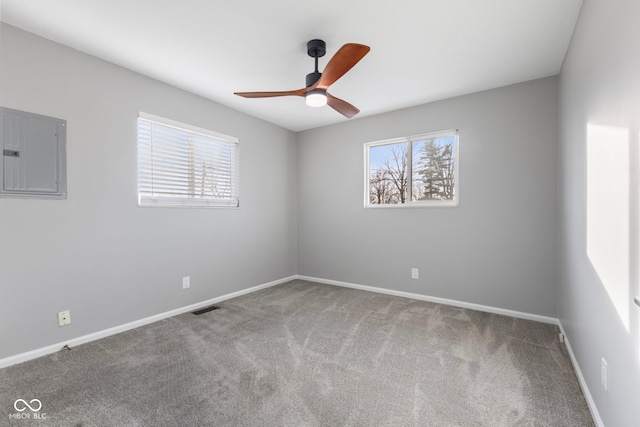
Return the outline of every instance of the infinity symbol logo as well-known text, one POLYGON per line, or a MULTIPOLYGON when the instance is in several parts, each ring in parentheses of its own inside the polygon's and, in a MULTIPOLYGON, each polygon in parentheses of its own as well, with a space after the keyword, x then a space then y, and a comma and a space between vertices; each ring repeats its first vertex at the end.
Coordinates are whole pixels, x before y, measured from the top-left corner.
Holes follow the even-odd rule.
POLYGON ((21 412, 25 411, 28 407, 32 412, 38 412, 42 408, 42 404, 40 400, 36 399, 32 399, 29 403, 23 399, 17 399, 14 403, 14 407, 16 411, 21 412), (29 404, 34 404, 34 406, 33 407, 29 404), (23 405, 19 405, 20 402, 23 405), (36 404, 33 403, 35 402, 36 404))

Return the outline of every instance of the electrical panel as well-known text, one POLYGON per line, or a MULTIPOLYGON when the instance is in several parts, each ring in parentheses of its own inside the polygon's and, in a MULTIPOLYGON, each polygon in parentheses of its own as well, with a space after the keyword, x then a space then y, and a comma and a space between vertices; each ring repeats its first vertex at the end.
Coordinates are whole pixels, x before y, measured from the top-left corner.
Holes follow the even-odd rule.
POLYGON ((0 107, 0 144, 2 148, 2 155, 0 163, 0 197, 21 197, 51 199, 66 199, 66 124, 65 120, 0 107))

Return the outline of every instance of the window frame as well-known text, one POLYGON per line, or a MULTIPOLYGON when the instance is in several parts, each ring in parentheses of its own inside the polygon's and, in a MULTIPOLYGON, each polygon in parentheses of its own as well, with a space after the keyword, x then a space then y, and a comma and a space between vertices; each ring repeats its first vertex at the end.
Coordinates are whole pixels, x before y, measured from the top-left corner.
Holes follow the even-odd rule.
MULTIPOLYGON (((142 112, 139 112, 136 124, 137 170, 137 195, 139 207, 167 207, 190 208, 239 208, 239 183, 240 173, 239 169, 240 143, 238 138, 188 124, 142 112), (231 181, 229 198, 199 197, 195 195, 171 196, 154 195, 142 189, 141 181, 144 174, 142 170, 144 166, 141 154, 143 150, 140 135, 140 121, 162 126, 183 132, 189 136, 189 142, 195 136, 209 138, 220 144, 232 144, 229 180, 231 181)), ((194 174, 190 166, 187 173, 189 175, 194 174)), ((153 159, 147 163, 150 168, 153 166, 153 159)))
POLYGON ((459 175, 459 136, 457 128, 446 130, 426 133, 404 137, 400 137, 377 141, 369 142, 364 144, 364 208, 384 209, 389 208, 414 208, 437 207, 459 207, 460 184, 459 175), (454 136, 454 197, 450 200, 412 200, 413 174, 413 143, 429 139, 434 139, 449 136, 454 136), (388 145, 401 144, 403 143, 407 144, 406 154, 407 158, 407 193, 405 203, 393 203, 379 204, 371 203, 370 198, 370 179, 371 175, 370 166, 370 156, 371 148, 388 145))

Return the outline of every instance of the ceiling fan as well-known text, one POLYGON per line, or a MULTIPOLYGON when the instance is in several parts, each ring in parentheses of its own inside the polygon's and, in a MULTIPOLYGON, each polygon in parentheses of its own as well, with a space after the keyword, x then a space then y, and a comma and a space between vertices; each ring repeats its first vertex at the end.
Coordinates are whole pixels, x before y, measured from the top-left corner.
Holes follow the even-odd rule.
POLYGON ((318 70, 318 59, 326 54, 326 44, 323 40, 314 39, 307 43, 307 54, 315 59, 315 71, 306 75, 306 87, 298 90, 265 92, 235 92, 234 94, 247 98, 259 98, 289 96, 296 96, 305 97, 307 105, 317 107, 327 105, 348 118, 355 116, 360 110, 354 106, 328 93, 327 89, 354 66, 370 51, 370 47, 361 44, 349 43, 341 47, 329 61, 321 74, 318 70))

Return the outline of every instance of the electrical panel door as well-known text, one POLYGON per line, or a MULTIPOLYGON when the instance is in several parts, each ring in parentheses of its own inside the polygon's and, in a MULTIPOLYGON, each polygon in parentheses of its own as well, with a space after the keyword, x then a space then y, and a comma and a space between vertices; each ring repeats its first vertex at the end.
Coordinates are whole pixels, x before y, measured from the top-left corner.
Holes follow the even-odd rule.
POLYGON ((2 181, 0 188, 0 196, 9 197, 26 197, 66 199, 66 121, 63 120, 5 108, 0 108, 1 119, 0 124, 0 135, 2 139, 2 158, 0 164, 0 177, 2 181))

